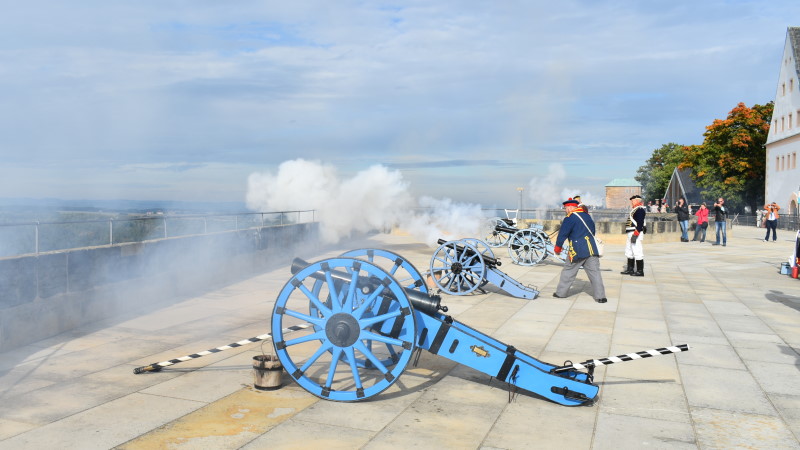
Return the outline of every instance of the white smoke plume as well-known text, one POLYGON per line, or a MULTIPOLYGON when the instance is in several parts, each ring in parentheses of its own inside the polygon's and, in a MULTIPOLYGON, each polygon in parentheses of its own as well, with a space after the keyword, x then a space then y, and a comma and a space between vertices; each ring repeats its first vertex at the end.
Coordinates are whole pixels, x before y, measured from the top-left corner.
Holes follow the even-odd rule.
POLYGON ((449 199, 440 200, 425 196, 419 199, 419 206, 426 210, 408 215, 399 223, 402 228, 418 239, 432 246, 436 245, 438 239, 452 240, 464 238, 480 238, 481 227, 485 225, 486 219, 481 210, 481 206, 476 204, 468 204, 454 203, 449 199))
POLYGON ((248 178, 247 207, 255 211, 314 210, 320 223, 320 236, 326 243, 335 243, 355 232, 366 232, 372 230, 383 230, 398 226, 429 245, 435 245, 437 238, 478 237, 481 224, 485 221, 479 205, 455 204, 448 199, 438 200, 427 197, 421 198, 418 205, 409 193, 407 184, 399 171, 393 171, 381 165, 372 166, 349 179, 341 180, 335 167, 321 162, 297 159, 282 163, 276 173, 254 173, 248 178))
POLYGON ((580 192, 580 190, 565 186, 566 172, 563 166, 557 163, 553 163, 548 166, 548 171, 546 175, 540 178, 532 178, 529 183, 528 188, 528 196, 531 202, 530 209, 543 209, 560 207, 563 201, 577 195, 581 195, 581 203, 590 206, 595 206, 599 207, 603 205, 603 197, 587 192, 580 192))
POLYGON ((543 177, 530 179, 528 187, 528 195, 531 202, 530 207, 533 209, 550 208, 560 206, 562 201, 563 182, 566 177, 566 172, 561 164, 553 163, 548 166, 548 173, 543 177))

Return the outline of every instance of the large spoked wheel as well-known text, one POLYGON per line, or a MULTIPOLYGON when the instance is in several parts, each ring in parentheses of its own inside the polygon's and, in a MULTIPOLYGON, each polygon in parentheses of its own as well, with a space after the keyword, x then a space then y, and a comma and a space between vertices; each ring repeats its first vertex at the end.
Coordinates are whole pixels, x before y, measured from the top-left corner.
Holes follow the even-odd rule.
MULTIPOLYGON (((428 288, 421 273, 407 260, 399 254, 389 251, 381 249, 376 249, 367 248, 352 250, 344 253, 340 256, 346 257, 362 259, 370 262, 387 271, 402 287, 428 293, 428 288)), ((392 345, 379 343, 369 340, 364 343, 371 351, 374 343, 377 347, 383 346, 388 354, 387 358, 380 360, 384 365, 389 366, 394 365, 399 358, 392 345)), ((357 358, 357 364, 362 367, 374 368, 368 360, 360 359, 357 358)), ((316 309, 311 302, 310 310, 313 315, 316 309)))
POLYGON ((483 284, 486 268, 484 260, 480 252, 474 247, 462 241, 449 241, 437 248, 430 261, 430 273, 435 284, 443 291, 456 295, 465 295, 474 291, 483 284))
POLYGON ((406 368, 415 347, 416 325, 412 307, 401 285, 387 272, 369 261, 339 257, 316 262, 301 270, 290 279, 281 291, 276 301, 271 321, 275 351, 286 370, 305 390, 321 398, 346 402, 356 401, 379 394, 393 384, 406 368), (304 323, 313 324, 312 332, 288 340, 281 330, 304 323), (383 344, 374 350, 370 344, 375 342, 383 344), (311 313, 307 313, 310 302, 313 306, 311 313))
POLYGON ((506 244, 512 235, 506 232, 496 230, 496 226, 510 227, 509 223, 498 217, 487 219, 486 228, 483 241, 487 243, 491 247, 500 247, 506 244))
POLYGON ((508 244, 509 255, 516 264, 527 266, 534 265, 542 261, 547 256, 547 240, 537 230, 524 229, 515 233, 511 238, 508 244))

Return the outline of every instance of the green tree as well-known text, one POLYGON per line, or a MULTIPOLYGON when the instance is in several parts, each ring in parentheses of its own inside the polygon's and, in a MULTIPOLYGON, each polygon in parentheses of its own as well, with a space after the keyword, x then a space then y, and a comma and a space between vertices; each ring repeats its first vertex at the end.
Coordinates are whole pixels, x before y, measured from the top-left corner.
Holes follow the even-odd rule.
POLYGON ((698 187, 706 191, 708 197, 723 197, 734 210, 740 210, 747 204, 754 212, 763 202, 765 177, 766 151, 765 146, 774 105, 771 101, 765 105, 755 105, 751 108, 742 103, 733 108, 725 120, 715 119, 711 125, 706 127, 703 144, 686 147, 680 167, 690 167, 694 170, 692 175, 698 187))
POLYGON ((654 150, 651 156, 644 165, 637 170, 637 175, 634 177, 642 186, 644 200, 654 200, 662 198, 665 193, 674 169, 680 164, 684 157, 684 146, 673 143, 668 143, 659 148, 654 150))

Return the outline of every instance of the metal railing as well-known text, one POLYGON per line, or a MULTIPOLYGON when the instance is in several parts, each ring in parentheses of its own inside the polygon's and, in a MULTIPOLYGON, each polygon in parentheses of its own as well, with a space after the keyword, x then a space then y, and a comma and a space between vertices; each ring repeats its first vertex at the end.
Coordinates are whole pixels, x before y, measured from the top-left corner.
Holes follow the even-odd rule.
MULTIPOLYGON (((777 229, 796 231, 800 230, 800 217, 796 215, 786 214, 781 214, 778 220, 777 229)), ((738 225, 760 227, 763 221, 763 216, 751 215, 738 215, 737 217, 731 216, 731 219, 738 225)))
POLYGON ((297 210, 291 211, 193 215, 156 214, 133 217, 111 217, 100 219, 65 221, 41 221, 6 223, 0 223, 0 258, 29 254, 35 254, 79 248, 111 245, 135 242, 142 242, 183 236, 200 235, 292 224, 315 222, 315 210, 297 210))

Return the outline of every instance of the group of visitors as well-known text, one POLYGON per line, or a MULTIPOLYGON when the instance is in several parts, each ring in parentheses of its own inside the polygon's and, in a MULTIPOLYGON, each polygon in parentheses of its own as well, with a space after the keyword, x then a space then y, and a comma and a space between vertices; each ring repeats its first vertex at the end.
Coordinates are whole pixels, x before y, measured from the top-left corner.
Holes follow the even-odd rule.
MULTIPOLYGON (((766 228, 766 234, 764 238, 764 242, 768 242, 771 231, 773 243, 777 240, 776 232, 779 215, 780 206, 773 202, 764 206, 762 211, 763 219, 761 225, 766 228)), ((726 220, 728 216, 728 211, 724 204, 724 199, 720 197, 714 205, 716 232, 716 242, 712 244, 726 246, 727 239, 726 230, 726 220)), ((697 218, 697 223, 692 241, 704 242, 706 237, 706 231, 708 227, 708 223, 709 209, 704 201, 694 214, 697 218)), ((674 210, 677 216, 677 220, 681 228, 681 242, 689 242, 688 235, 688 227, 690 214, 690 210, 684 199, 680 198, 675 205, 674 210)))
MULTIPOLYGON (((726 221, 728 217, 728 209, 725 207, 724 198, 718 198, 717 202, 713 204, 716 232, 716 241, 711 245, 727 245, 726 221)), ((688 235, 689 227, 689 221, 692 214, 689 206, 682 196, 677 201, 673 209, 676 214, 679 225, 681 229, 681 242, 691 242, 688 235)), ((692 242, 698 241, 703 243, 706 238, 706 233, 708 226, 708 220, 710 211, 705 202, 703 202, 694 214, 697 218, 697 222, 692 242)))
POLYGON ((655 213, 666 213, 670 212, 670 208, 665 198, 660 200, 653 201, 649 201, 646 207, 644 205, 641 207, 645 208, 646 212, 655 213))

